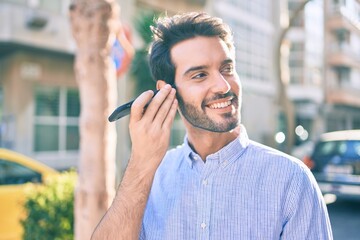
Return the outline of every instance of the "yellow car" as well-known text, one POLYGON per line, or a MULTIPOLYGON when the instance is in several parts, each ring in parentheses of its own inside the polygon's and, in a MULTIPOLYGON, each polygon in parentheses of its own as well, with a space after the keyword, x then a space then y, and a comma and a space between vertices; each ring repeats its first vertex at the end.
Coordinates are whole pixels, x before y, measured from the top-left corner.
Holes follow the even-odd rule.
POLYGON ((21 239, 23 231, 20 222, 21 217, 24 216, 24 210, 23 203, 25 199, 25 186, 32 183, 41 184, 47 177, 58 173, 57 171, 43 164, 23 155, 9 150, 0 148, 0 240, 10 240, 21 239))

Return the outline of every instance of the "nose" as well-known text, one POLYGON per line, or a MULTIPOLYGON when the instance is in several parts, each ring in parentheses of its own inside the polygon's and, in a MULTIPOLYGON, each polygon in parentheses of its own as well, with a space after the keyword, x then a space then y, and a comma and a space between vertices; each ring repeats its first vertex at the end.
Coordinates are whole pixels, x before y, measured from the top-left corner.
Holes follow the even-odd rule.
POLYGON ((224 77, 221 73, 217 73, 215 77, 213 82, 213 86, 212 88, 214 93, 218 93, 223 94, 228 93, 230 91, 231 87, 229 83, 225 77, 224 79, 224 77))

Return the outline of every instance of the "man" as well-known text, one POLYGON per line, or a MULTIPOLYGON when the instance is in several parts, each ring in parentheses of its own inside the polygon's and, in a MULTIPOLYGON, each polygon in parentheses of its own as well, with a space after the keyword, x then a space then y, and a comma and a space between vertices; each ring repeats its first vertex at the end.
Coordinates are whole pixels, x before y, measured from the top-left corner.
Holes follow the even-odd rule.
POLYGON ((153 95, 152 91, 145 92, 137 98, 132 107, 129 126, 132 143, 132 153, 123 179, 112 205, 93 234, 93 239, 213 239, 217 240, 232 239, 333 239, 326 206, 316 183, 309 170, 298 160, 248 139, 245 128, 240 124, 241 90, 240 80, 235 70, 235 53, 231 31, 220 19, 211 17, 203 13, 188 13, 159 20, 157 26, 152 29, 155 37, 150 54, 150 64, 153 76, 157 81, 159 92, 144 111, 145 106, 153 95), (186 128, 187 134, 183 145, 167 152, 170 136, 170 129, 178 108, 186 128))

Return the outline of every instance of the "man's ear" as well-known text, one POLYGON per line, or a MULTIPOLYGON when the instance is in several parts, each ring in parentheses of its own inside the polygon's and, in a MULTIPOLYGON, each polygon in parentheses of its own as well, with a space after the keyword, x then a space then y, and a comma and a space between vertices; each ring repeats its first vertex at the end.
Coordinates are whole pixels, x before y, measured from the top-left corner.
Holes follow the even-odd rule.
POLYGON ((156 86, 157 90, 161 89, 162 87, 166 85, 166 82, 163 80, 159 80, 156 82, 156 86))

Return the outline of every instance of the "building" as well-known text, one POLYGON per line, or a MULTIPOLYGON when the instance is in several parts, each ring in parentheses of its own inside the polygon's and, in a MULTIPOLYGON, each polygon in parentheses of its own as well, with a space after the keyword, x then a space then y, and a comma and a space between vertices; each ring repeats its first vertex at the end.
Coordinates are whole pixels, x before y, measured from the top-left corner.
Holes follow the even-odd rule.
POLYGON ((324 120, 327 131, 350 129, 360 129, 360 0, 325 0, 324 10, 325 22, 325 53, 324 58, 325 72, 324 76, 325 80, 324 90, 325 94, 324 111, 324 120))
POLYGON ((78 121, 80 109, 79 96, 73 70, 74 54, 75 45, 71 35, 68 18, 68 9, 69 1, 3 0, 0 4, 0 100, 0 145, 27 155, 58 169, 68 168, 77 164, 79 144, 78 121))
POLYGON ((236 47, 236 57, 237 71, 243 86, 242 122, 246 125, 250 138, 269 145, 274 145, 274 136, 278 128, 278 115, 279 109, 276 101, 278 92, 277 89, 277 82, 274 69, 274 62, 275 56, 273 50, 276 42, 280 21, 280 1, 262 0, 243 1, 227 0, 211 1, 208 7, 214 15, 221 17, 229 24, 234 33, 234 39, 236 47))
MULTIPOLYGON (((78 122, 80 107, 73 68, 75 44, 71 35, 68 14, 69 0, 42 1, 38 0, 2 0, 0 4, 0 146, 9 148, 25 154, 56 168, 62 169, 77 165, 79 143, 78 122)), ((360 28, 359 24, 360 8, 360 0, 314 0, 309 2, 299 15, 286 36, 289 51, 286 57, 289 64, 288 87, 288 97, 294 102, 296 126, 302 126, 301 134, 296 135, 296 143, 299 144, 306 139, 315 137, 322 132, 331 130, 360 128, 360 28)), ((279 103, 278 81, 275 70, 277 58, 274 50, 277 44, 284 8, 291 15, 303 0, 255 0, 251 1, 239 0, 119 0, 121 8, 121 20, 134 30, 133 21, 142 10, 146 9, 173 14, 186 11, 206 11, 213 15, 223 18, 233 29, 237 54, 237 68, 243 87, 243 99, 242 122, 246 125, 250 138, 275 147, 274 138, 275 134, 284 128, 279 103)), ((130 146, 127 121, 122 120, 117 123, 118 129, 118 162, 122 162, 121 170, 125 168, 130 146)), ((119 104, 130 101, 132 88, 131 77, 126 76, 119 80, 119 104)), ((174 124, 172 146, 182 142, 185 133, 181 120, 177 119, 174 124)), ((136 48, 142 42, 133 30, 133 42, 136 48)))
MULTIPOLYGON (((300 144, 309 139, 315 139, 323 132, 329 131, 360 128, 359 114, 360 108, 360 80, 359 76, 360 44, 359 36, 360 18, 360 1, 352 0, 314 0, 308 2, 303 9, 297 15, 286 37, 289 43, 288 65, 289 69, 289 79, 288 95, 295 106, 295 115, 297 129, 295 143, 300 144)), ((288 0, 288 8, 289 14, 291 17, 304 1, 296 0, 288 0)))

